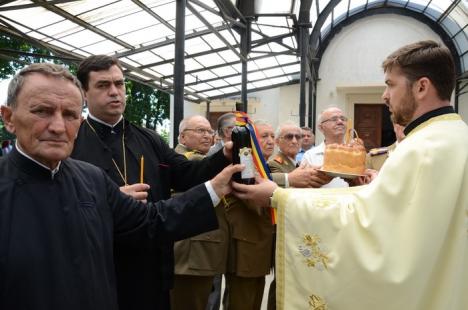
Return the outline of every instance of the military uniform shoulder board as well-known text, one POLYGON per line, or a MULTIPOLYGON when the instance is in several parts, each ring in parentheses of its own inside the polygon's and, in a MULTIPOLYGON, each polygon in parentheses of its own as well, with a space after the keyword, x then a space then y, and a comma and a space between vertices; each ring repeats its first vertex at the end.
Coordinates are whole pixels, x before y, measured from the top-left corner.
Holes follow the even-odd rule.
POLYGON ((187 151, 189 152, 185 152, 184 155, 186 158, 190 159, 191 156, 195 154, 195 152, 193 151, 187 151))
POLYGON ((389 152, 388 147, 382 147, 380 148, 375 148, 370 150, 369 153, 370 156, 375 156, 385 154, 389 152))
POLYGON ((279 163, 279 164, 283 164, 284 161, 283 158, 279 155, 275 157, 274 160, 275 161, 279 163))
POLYGON ((189 151, 184 153, 185 157, 190 160, 200 160, 204 158, 205 156, 200 152, 196 150, 192 150, 194 151, 189 151))

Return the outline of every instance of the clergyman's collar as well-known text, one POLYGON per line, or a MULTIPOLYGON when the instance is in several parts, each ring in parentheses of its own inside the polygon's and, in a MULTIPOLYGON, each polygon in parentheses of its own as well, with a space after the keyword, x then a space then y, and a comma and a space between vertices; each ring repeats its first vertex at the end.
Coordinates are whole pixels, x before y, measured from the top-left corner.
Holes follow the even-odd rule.
POLYGON ((454 108, 451 106, 445 106, 428 112, 422 115, 411 122, 405 127, 404 132, 405 136, 407 135, 414 129, 421 124, 434 117, 439 116, 445 114, 455 113, 454 108))
POLYGON ((114 124, 110 124, 103 121, 97 118, 91 114, 89 114, 88 117, 88 121, 97 132, 101 135, 107 136, 110 133, 115 134, 119 134, 121 133, 123 129, 123 125, 122 125, 124 120, 122 115, 120 116, 119 121, 114 124))
POLYGON ((16 140, 15 147, 19 154, 33 162, 43 168, 49 171, 50 171, 50 175, 52 179, 55 177, 55 176, 59 171, 61 163, 61 161, 59 161, 57 165, 54 169, 50 169, 49 167, 34 159, 23 151, 19 145, 17 141, 16 140))
POLYGON ((119 119, 116 123, 112 124, 106 123, 108 122, 103 121, 89 113, 88 116, 91 119, 99 123, 107 126, 112 128, 116 126, 122 121, 123 117, 122 114, 119 119))

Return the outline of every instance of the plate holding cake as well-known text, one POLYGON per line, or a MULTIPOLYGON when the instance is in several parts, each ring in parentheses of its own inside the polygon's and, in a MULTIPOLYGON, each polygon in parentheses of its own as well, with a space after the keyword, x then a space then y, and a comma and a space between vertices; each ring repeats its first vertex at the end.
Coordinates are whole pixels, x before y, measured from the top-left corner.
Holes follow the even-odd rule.
POLYGON ((346 139, 348 143, 340 144, 328 144, 325 149, 324 156, 324 162, 321 170, 333 176, 337 176, 347 178, 351 178, 364 175, 366 158, 366 150, 363 141, 357 137, 352 139, 346 139))

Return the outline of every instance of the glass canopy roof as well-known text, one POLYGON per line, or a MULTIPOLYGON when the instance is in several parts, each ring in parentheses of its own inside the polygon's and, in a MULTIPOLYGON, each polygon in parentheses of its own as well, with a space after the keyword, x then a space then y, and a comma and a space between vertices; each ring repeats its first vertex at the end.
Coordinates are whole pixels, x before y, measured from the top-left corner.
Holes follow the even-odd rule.
MULTIPOLYGON (((0 31, 27 39, 50 49, 53 53, 69 60, 76 61, 93 54, 105 54, 118 56, 126 70, 126 76, 156 88, 172 93, 174 80, 174 53, 176 18, 176 2, 172 0, 94 0, 72 1, 61 0, 39 1, 18 0, 14 1, 4 1, 0 6, 0 31)), ((241 87, 240 36, 233 26, 242 26, 240 21, 229 16, 219 3, 236 3, 236 0, 188 0, 186 5, 185 28, 185 99, 198 102, 240 94, 241 87)), ((257 0, 251 35, 252 46, 248 59, 248 91, 255 91, 299 82, 300 64, 298 53, 297 30, 301 0, 257 0)), ((426 16, 438 24, 447 34, 453 42, 460 59, 460 73, 468 71, 468 0, 309 0, 311 29, 320 29, 318 41, 310 44, 319 44, 341 22, 358 13, 378 8, 398 7, 426 16)), ((0 48, 0 58, 13 53, 0 48)))

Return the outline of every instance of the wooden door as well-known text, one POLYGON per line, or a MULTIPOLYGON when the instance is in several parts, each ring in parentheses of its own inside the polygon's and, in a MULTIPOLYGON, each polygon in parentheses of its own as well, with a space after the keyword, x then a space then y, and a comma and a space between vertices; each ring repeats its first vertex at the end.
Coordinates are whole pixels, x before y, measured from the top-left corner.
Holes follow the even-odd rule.
POLYGON ((383 104, 355 104, 354 109, 355 113, 355 117, 354 126, 359 136, 364 142, 366 149, 368 150, 372 148, 380 147, 382 144, 382 116, 383 112, 382 110, 384 106, 383 104))

